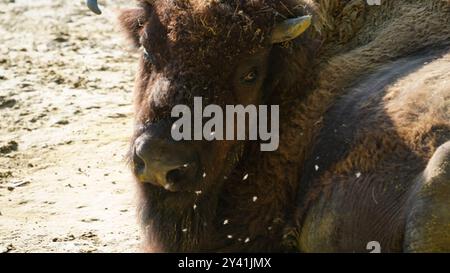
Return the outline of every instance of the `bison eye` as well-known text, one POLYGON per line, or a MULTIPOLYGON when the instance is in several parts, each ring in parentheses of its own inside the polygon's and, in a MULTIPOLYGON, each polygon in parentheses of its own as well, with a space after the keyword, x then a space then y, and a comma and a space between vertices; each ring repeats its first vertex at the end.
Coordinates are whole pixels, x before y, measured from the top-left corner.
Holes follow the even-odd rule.
POLYGON ((241 78, 242 82, 249 84, 254 83, 258 78, 258 71, 255 69, 254 69, 247 73, 241 78))

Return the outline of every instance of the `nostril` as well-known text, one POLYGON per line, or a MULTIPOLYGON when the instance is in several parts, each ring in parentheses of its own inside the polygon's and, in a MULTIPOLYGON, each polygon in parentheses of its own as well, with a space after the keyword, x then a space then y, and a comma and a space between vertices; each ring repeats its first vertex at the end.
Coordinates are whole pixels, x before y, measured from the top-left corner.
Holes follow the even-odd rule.
POLYGON ((145 164, 144 160, 142 160, 135 152, 134 155, 133 160, 135 172, 139 174, 143 173, 145 169, 145 164))

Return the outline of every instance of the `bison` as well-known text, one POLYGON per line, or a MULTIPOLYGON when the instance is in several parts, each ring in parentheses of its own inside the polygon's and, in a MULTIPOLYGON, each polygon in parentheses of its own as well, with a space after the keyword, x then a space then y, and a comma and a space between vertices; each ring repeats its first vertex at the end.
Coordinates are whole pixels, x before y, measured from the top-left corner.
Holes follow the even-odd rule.
MULTIPOLYGON (((362 0, 171 0, 138 1, 138 8, 121 11, 120 22, 129 38, 142 52, 135 86, 135 129, 130 151, 130 163, 140 191, 139 212, 148 251, 165 252, 282 252, 289 251, 312 252, 365 252, 367 246, 379 246, 383 252, 419 252, 450 251, 450 8, 448 0, 385 0, 375 7, 362 0), (280 147, 274 152, 260 152, 258 141, 174 141, 170 135, 172 123, 171 108, 179 104, 192 105, 193 98, 200 96, 207 104, 226 105, 280 105, 280 147)), ((97 1, 88 1, 93 8, 97 1)))

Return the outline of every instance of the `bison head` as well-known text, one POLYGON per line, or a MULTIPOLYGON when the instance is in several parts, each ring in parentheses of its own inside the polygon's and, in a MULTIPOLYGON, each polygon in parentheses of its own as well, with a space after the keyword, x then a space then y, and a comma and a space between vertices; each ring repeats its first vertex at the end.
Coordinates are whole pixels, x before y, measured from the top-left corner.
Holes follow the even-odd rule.
MULTIPOLYGON (((192 209, 202 201, 204 205, 195 212, 197 219, 205 219, 214 214, 222 185, 239 161, 246 148, 246 141, 174 141, 171 136, 171 130, 174 120, 171 116, 171 109, 178 104, 193 105, 193 97, 203 97, 203 104, 228 105, 273 104, 280 73, 285 71, 279 67, 284 64, 283 54, 290 50, 290 46, 311 24, 311 16, 305 16, 304 6, 293 0, 276 1, 264 0, 243 1, 239 0, 222 1, 218 0, 154 0, 150 1, 139 1, 139 8, 121 11, 120 21, 131 41, 142 51, 135 89, 135 132, 132 142, 130 156, 134 174, 140 186, 142 195, 142 216, 145 226, 151 228, 158 241, 172 241, 172 248, 166 245, 164 249, 181 250, 193 249, 180 242, 183 236, 179 235, 185 225, 197 230, 206 230, 206 221, 200 220, 194 223, 192 209), (174 225, 179 231, 173 231, 174 225)), ((188 234, 192 245, 201 240, 192 234, 188 234)))
POLYGON ((138 180, 163 188, 170 192, 194 192, 198 190, 206 191, 225 176, 242 151, 240 143, 228 141, 198 142, 176 142, 172 140, 170 130, 174 121, 171 117, 171 109, 178 104, 193 105, 193 97, 203 97, 203 104, 234 105, 262 104, 270 95, 270 78, 272 66, 277 66, 272 54, 273 45, 289 41, 303 33, 309 25, 310 17, 306 16, 287 19, 280 13, 282 1, 141 1, 141 8, 124 11, 121 16, 121 21, 129 36, 136 45, 142 49, 142 55, 136 89, 136 133, 133 145, 133 163, 138 180))

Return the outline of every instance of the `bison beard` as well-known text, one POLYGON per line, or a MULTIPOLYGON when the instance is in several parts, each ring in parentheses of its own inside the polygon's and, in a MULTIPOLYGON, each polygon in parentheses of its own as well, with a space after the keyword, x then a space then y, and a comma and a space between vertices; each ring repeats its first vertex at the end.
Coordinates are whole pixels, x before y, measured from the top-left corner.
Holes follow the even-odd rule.
POLYGON ((195 202, 195 198, 190 194, 168 193, 161 190, 156 190, 147 184, 139 183, 141 195, 140 202, 140 216, 146 237, 146 250, 153 252, 178 252, 201 251, 213 251, 217 246, 212 244, 220 244, 212 236, 214 229, 213 221, 217 204, 217 197, 219 191, 210 193, 199 202, 195 202), (192 208, 194 203, 197 209, 192 208))

